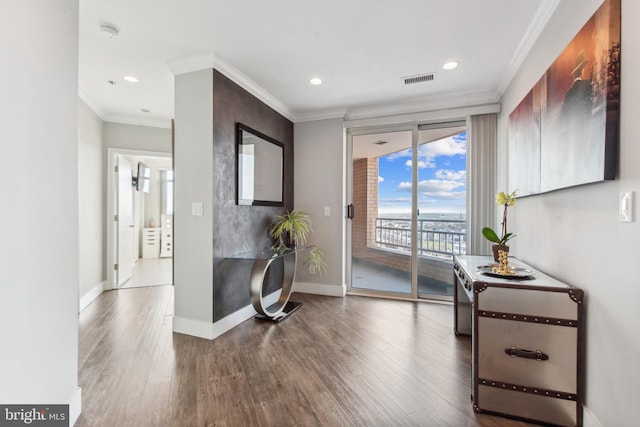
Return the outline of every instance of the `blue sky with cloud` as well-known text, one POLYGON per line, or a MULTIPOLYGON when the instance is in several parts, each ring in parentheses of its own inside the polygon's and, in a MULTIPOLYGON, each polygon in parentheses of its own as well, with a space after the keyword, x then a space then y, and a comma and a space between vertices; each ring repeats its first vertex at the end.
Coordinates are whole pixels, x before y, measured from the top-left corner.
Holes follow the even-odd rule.
MULTIPOLYGON (((466 181, 466 131, 459 134, 436 141, 421 145, 418 152, 418 205, 421 214, 432 213, 465 213, 466 181)), ((383 215, 396 214, 410 214, 411 198, 412 149, 407 149, 379 158, 379 213, 383 215)))

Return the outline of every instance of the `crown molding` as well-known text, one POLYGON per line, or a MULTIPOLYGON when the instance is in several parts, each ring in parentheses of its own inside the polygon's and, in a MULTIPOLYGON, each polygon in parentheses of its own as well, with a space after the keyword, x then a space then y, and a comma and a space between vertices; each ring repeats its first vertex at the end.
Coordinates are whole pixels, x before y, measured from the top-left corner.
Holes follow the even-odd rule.
POLYGON ((168 68, 174 75, 178 75, 212 68, 217 70, 248 92, 289 120, 294 121, 295 115, 291 109, 243 73, 225 61, 216 53, 202 55, 184 60, 174 62, 167 64, 168 68))
POLYGON ((171 119, 166 119, 142 118, 129 116, 117 115, 106 115, 103 117, 101 117, 103 121, 108 122, 132 125, 151 127, 158 128, 171 129, 171 119))
POLYGON ((196 56, 181 60, 167 63, 167 67, 174 76, 202 70, 214 68, 215 62, 215 55, 212 53, 196 56))
POLYGON ((100 107, 90 98, 86 91, 86 90, 82 84, 78 83, 78 95, 80 99, 84 101, 87 105, 100 119, 104 121, 105 111, 100 107))
POLYGON ((543 0, 524 36, 520 42, 513 56, 501 81, 498 86, 497 92, 499 97, 502 97, 508 86, 511 82, 535 43, 551 18, 560 3, 560 0, 543 0))
POLYGON ((295 116, 292 110, 274 96, 264 89, 251 79, 231 65, 220 58, 219 56, 215 55, 214 58, 214 68, 220 72, 261 101, 291 121, 294 121, 295 116))
POLYGON ((78 82, 78 95, 80 99, 84 101, 91 110, 104 122, 111 122, 132 125, 138 125, 159 128, 171 129, 171 123, 170 119, 163 119, 143 118, 119 115, 110 115, 90 98, 82 85, 78 82))
POLYGON ((477 105, 465 104, 467 105, 448 108, 441 108, 393 115, 373 117, 367 117, 345 120, 343 123, 344 128, 348 128, 353 129, 366 127, 399 125, 421 123, 433 123, 441 121, 450 121, 453 119, 461 119, 473 115, 496 113, 500 113, 502 106, 498 103, 490 103, 477 105))
POLYGON ((495 93, 491 92, 482 91, 480 92, 463 92, 437 95, 419 99, 412 101, 403 101, 393 104, 392 103, 370 106, 355 107, 348 110, 344 120, 356 120, 392 116, 411 114, 418 112, 444 110, 458 108, 462 106, 493 104, 497 103, 499 99, 495 93))
POLYGON ((333 119, 338 119, 336 118, 344 119, 347 113, 347 108, 339 108, 337 109, 333 109, 314 111, 303 113, 296 114, 293 121, 296 123, 333 119))

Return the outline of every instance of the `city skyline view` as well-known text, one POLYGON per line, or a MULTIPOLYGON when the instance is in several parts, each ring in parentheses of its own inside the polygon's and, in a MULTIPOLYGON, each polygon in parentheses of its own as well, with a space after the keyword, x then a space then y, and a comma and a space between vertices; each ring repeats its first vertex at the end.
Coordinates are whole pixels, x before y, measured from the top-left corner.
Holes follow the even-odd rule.
MULTIPOLYGON (((466 218, 466 130, 452 136, 420 145, 418 149, 418 206, 421 216, 432 214, 455 214, 466 218)), ((412 149, 408 148, 378 158, 379 175, 378 214, 382 216, 407 216, 411 212, 412 170, 412 149)))

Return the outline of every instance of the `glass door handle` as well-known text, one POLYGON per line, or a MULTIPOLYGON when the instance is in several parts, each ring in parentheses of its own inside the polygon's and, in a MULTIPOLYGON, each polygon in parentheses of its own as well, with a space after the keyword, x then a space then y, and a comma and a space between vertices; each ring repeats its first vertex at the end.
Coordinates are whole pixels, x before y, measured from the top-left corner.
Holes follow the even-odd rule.
POLYGON ((349 204, 347 207, 347 218, 349 219, 354 219, 355 209, 353 204, 349 204))

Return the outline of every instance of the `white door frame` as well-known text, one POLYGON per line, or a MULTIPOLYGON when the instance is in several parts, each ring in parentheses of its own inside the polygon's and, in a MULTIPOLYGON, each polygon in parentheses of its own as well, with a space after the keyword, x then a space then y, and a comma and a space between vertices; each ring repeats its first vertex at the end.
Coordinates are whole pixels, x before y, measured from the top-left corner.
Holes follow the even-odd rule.
POLYGON ((106 271, 107 281, 105 286, 105 290, 115 289, 117 285, 115 282, 114 265, 117 258, 117 247, 115 237, 117 230, 115 222, 115 217, 117 206, 116 202, 117 176, 115 172, 116 159, 117 155, 158 158, 172 158, 172 153, 113 148, 107 148, 107 171, 106 176, 107 190, 106 241, 107 245, 106 258, 106 271))
MULTIPOLYGON (((417 165, 418 123, 412 122, 408 123, 368 126, 347 129, 346 150, 346 196, 348 205, 353 203, 353 136, 362 135, 403 131, 412 131, 412 164, 417 165)), ((352 289, 352 220, 346 218, 346 231, 345 262, 347 293, 354 295, 376 296, 394 299, 410 300, 414 301, 418 300, 417 289, 417 258, 414 254, 417 243, 412 238, 411 273, 411 294, 403 294, 385 291, 379 291, 363 289, 352 289)), ((412 236, 417 235, 417 185, 412 185, 412 236)), ((417 180, 417 169, 415 166, 412 170, 412 182, 417 180)))

